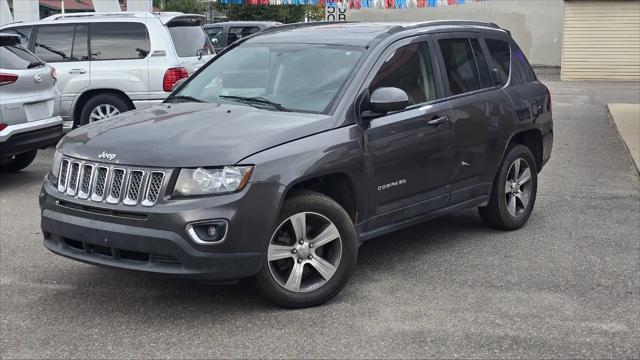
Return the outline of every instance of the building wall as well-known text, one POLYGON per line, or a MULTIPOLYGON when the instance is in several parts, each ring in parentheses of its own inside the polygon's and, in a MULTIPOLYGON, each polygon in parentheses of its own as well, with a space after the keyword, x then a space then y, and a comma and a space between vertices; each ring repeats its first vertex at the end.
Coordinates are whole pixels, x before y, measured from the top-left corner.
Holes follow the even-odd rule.
POLYGON ((442 6, 434 8, 388 9, 371 9, 349 10, 348 19, 352 21, 405 21, 409 22, 422 21, 459 19, 489 21, 509 30, 532 64, 546 66, 561 66, 563 24, 564 8, 562 0, 488 0, 483 2, 471 2, 464 4, 452 6, 442 6))

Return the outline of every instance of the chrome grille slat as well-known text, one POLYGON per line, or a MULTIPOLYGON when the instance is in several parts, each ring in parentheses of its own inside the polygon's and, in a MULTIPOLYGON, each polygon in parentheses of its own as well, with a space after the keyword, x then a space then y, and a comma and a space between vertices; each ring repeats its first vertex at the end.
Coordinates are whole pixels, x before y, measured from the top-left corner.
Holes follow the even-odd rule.
POLYGON ((125 182, 126 170, 119 168, 113 168, 112 175, 110 181, 110 185, 108 195, 106 201, 109 203, 115 204, 120 202, 120 200, 124 183, 125 182))
POLYGON ((150 171, 149 174, 143 200, 141 202, 143 206, 150 206, 154 205, 157 201, 160 194, 161 189, 164 178, 164 173, 157 171, 150 171))
POLYGON ((71 197, 94 202, 105 202, 111 204, 123 204, 129 206, 152 206, 156 204, 161 195, 166 177, 165 169, 141 168, 127 166, 113 165, 105 163, 72 159, 64 156, 61 161, 57 185, 58 191, 71 197))
POLYGON ((82 165, 82 169, 80 177, 79 189, 78 190, 78 198, 83 199, 87 199, 89 196, 91 188, 91 183, 93 178, 93 174, 94 166, 86 163, 82 165))
POLYGON ((60 171, 58 179, 58 189, 61 193, 66 191, 68 175, 70 167, 69 166, 70 161, 66 159, 63 159, 61 163, 60 171))
POLYGON ((144 178, 144 172, 140 170, 133 170, 129 172, 125 196, 122 204, 129 205, 135 205, 137 204, 140 192, 144 178))
POLYGON ((109 174, 109 168, 104 166, 98 166, 96 172, 91 199, 93 201, 99 202, 103 201, 107 185, 107 181, 109 174))
POLYGON ((72 162, 70 167, 71 167, 68 179, 68 184, 67 189, 66 191, 67 195, 74 196, 76 195, 79 180, 80 172, 80 163, 76 161, 75 161, 73 162, 72 162))

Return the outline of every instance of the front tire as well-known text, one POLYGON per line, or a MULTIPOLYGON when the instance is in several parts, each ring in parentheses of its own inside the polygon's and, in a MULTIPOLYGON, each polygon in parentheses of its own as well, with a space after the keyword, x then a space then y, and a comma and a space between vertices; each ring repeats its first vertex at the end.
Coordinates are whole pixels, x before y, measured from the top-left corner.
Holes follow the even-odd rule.
POLYGON ((527 222, 533 209, 537 192, 537 167, 533 155, 527 146, 516 144, 511 144, 508 149, 494 181, 490 200, 488 206, 479 208, 479 212, 484 223, 491 227, 503 230, 515 230, 521 228, 527 222))
POLYGON ((81 125, 86 125, 94 122, 103 120, 121 113, 128 111, 132 109, 126 100, 115 94, 107 93, 105 94, 99 94, 90 98, 84 105, 82 108, 79 121, 81 125))
POLYGON ((34 160, 37 154, 37 150, 32 150, 24 153, 16 154, 6 158, 0 158, 0 172, 5 173, 13 172, 17 172, 25 168, 31 164, 34 160))
POLYGON ((285 201, 275 230, 270 238, 264 264, 261 270, 255 279, 262 294, 271 301, 284 307, 297 308, 316 306, 326 302, 333 298, 345 285, 355 269, 358 248, 355 228, 347 212, 331 198, 315 192, 302 192, 285 201))

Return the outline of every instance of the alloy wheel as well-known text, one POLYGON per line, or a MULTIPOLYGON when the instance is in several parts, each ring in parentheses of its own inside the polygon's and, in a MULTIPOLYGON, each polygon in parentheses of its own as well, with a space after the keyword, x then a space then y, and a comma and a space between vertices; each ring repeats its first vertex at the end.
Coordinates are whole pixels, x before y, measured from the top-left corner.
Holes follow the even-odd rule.
POLYGON ((90 114, 89 119, 89 123, 105 119, 115 115, 119 114, 120 112, 116 107, 110 104, 100 104, 93 109, 90 114))
POLYGON ((518 217, 524 213, 530 201, 532 188, 531 173, 531 169, 527 161, 522 158, 517 158, 511 165, 507 173, 507 177, 505 185, 505 200, 507 210, 511 216, 518 217))
POLYGON ((342 254, 342 240, 337 227, 326 217, 320 214, 312 212, 303 212, 292 215, 281 223, 274 233, 268 246, 267 259, 271 275, 279 285, 292 292, 308 292, 319 288, 326 284, 335 274, 339 266, 342 254))

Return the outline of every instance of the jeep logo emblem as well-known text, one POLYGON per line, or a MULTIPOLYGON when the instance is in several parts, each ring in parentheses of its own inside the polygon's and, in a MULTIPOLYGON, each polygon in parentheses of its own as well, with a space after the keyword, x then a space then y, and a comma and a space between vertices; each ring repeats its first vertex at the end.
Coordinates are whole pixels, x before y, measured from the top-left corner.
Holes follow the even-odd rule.
POLYGON ((116 154, 108 153, 107 153, 104 151, 98 155, 98 158, 101 159, 106 159, 110 161, 114 160, 115 159, 117 155, 116 154))

